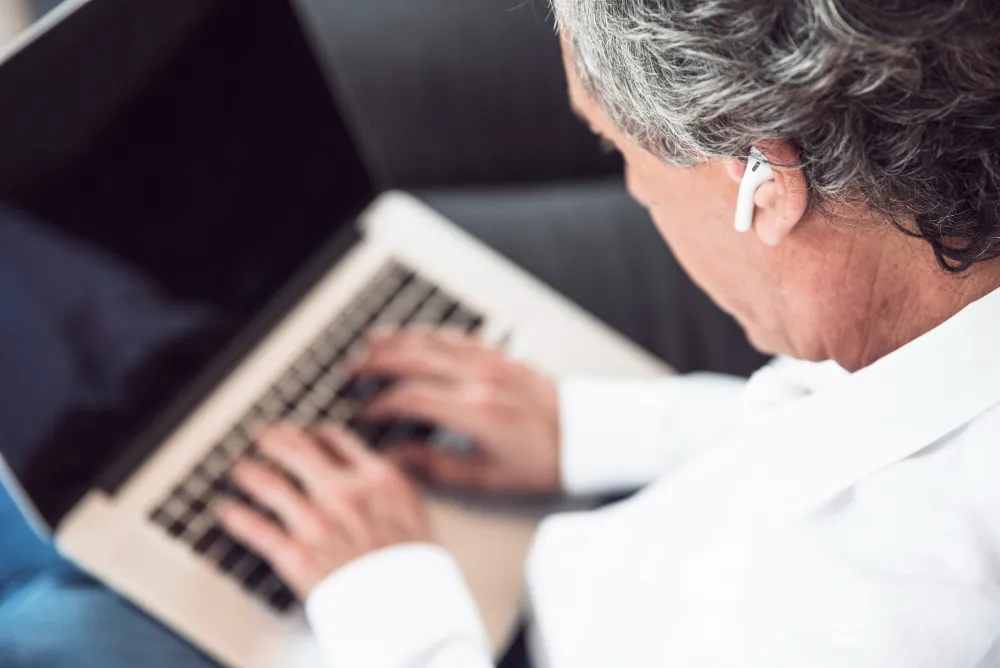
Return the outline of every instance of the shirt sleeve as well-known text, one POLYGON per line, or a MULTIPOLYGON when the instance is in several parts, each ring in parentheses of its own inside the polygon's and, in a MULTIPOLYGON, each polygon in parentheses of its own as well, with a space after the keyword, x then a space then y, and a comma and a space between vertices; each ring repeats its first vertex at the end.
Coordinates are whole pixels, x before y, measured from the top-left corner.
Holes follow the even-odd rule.
POLYGON ((668 473, 696 449, 721 439, 737 423, 746 380, 717 374, 694 374, 654 380, 567 379, 560 384, 561 462, 564 489, 571 494, 594 494, 637 489, 668 473))
POLYGON ((413 544, 384 549, 353 562, 331 576, 315 589, 306 603, 306 613, 329 668, 494 668, 490 644, 473 599, 466 586, 459 566, 447 551, 429 544, 413 544))

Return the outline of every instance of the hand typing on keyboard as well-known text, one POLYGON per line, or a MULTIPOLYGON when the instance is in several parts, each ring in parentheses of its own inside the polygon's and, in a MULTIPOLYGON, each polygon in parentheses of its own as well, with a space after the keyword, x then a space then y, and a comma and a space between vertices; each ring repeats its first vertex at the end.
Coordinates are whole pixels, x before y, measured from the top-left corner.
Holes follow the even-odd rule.
POLYGON ((430 332, 400 331, 395 333, 370 335, 367 355, 351 368, 359 376, 394 377, 397 382, 368 405, 364 416, 373 420, 403 419, 430 422, 471 438, 476 446, 472 457, 439 448, 430 448, 423 444, 398 444, 388 453, 391 458, 425 476, 432 482, 499 492, 549 493, 560 490, 558 397, 554 382, 526 366, 510 360, 503 352, 485 345, 474 337, 447 331, 430 332))
MULTIPOLYGON (((379 451, 398 445, 430 441, 460 450, 469 443, 463 434, 445 432, 434 424, 417 420, 365 420, 361 412, 375 397, 394 386, 394 377, 370 375, 351 378, 347 371, 348 360, 363 349, 365 332, 382 327, 446 327, 471 334, 480 332, 486 318, 398 262, 387 264, 346 308, 342 310, 202 458, 149 513, 150 520, 227 575, 274 611, 282 614, 297 608, 296 595, 274 573, 258 550, 250 550, 223 531, 213 510, 221 498, 232 498, 257 511, 260 516, 284 524, 272 506, 236 488, 228 475, 235 461, 260 456, 255 425, 284 423, 306 430, 322 424, 346 425, 372 450, 379 451)), ((327 437, 309 437, 297 434, 343 465, 352 464, 329 448, 327 437)), ((273 435, 272 448, 285 441, 295 448, 294 430, 282 439, 273 435)), ((291 464, 278 466, 295 475, 293 453, 283 455, 291 464)), ((310 498, 307 485, 305 497, 317 503, 321 511, 325 498, 310 498)), ((403 484, 397 474, 394 484, 403 484)), ((254 478, 252 465, 248 476, 254 478)), ((401 512, 413 511, 407 506, 401 512)))
POLYGON ((285 425, 268 428, 259 437, 260 450, 276 467, 247 459, 233 468, 232 478, 253 502, 273 514, 282 526, 244 504, 227 503, 219 508, 220 520, 231 535, 266 560, 303 601, 317 584, 350 562, 370 552, 399 544, 430 541, 430 531, 421 495, 401 471, 351 434, 331 427, 308 432, 285 425))

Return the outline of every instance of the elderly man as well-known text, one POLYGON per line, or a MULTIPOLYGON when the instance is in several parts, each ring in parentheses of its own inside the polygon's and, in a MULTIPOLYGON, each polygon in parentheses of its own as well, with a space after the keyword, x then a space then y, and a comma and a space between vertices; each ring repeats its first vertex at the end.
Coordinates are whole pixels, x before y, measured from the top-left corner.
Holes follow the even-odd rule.
MULTIPOLYGON (((483 456, 465 460, 432 450, 403 448, 393 457, 438 482, 505 491, 595 492, 645 486, 635 498, 599 511, 552 518, 543 527, 528 564, 530 656, 539 668, 595 668, 599 666, 967 668, 1000 666, 1000 456, 994 429, 1000 428, 1000 358, 993 335, 1000 322, 1000 267, 995 260, 1000 228, 1000 5, 956 0, 869 3, 853 0, 742 1, 738 0, 555 0, 574 105, 582 117, 625 156, 629 186, 687 270, 762 350, 784 355, 748 382, 685 377, 649 384, 570 381, 560 386, 466 339, 399 333, 376 339, 357 372, 397 375, 404 380, 372 405, 372 414, 433 419, 476 437, 483 456), (751 146, 760 149, 775 174, 756 191, 751 235, 733 231, 734 208, 751 146)), ((299 433, 276 427, 262 437, 265 450, 313 489, 341 490, 306 496, 266 470, 247 463, 237 473, 238 482, 283 519, 287 533, 239 506, 223 510, 228 527, 271 560, 308 602, 309 618, 334 667, 484 668, 491 664, 484 635, 453 561, 429 542, 419 499, 400 472, 347 434, 332 432, 322 445, 299 433)))

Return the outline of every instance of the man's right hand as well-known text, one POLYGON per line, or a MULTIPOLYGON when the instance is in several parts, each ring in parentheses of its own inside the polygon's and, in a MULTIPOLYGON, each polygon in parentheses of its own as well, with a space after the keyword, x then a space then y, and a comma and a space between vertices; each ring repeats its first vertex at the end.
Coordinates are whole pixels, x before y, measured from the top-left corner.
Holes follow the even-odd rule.
POLYGON ((391 459, 422 474, 432 482, 497 492, 550 493, 561 489, 559 409, 555 382, 467 335, 451 332, 401 332, 371 335, 367 355, 352 367, 358 375, 391 376, 399 382, 372 402, 365 417, 376 420, 412 419, 430 422, 466 435, 475 442, 476 451, 469 456, 456 455, 424 444, 401 444, 390 453, 391 459))

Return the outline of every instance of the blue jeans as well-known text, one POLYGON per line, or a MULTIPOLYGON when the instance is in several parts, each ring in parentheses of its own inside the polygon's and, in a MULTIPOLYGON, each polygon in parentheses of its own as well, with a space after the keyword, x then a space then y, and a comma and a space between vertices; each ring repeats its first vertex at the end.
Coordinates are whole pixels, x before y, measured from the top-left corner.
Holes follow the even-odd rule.
POLYGON ((36 538, 16 513, 8 496, 0 490, 0 663, 5 668, 130 668, 137 665, 146 668, 218 668, 216 664, 115 594, 60 559, 53 549, 36 538))

